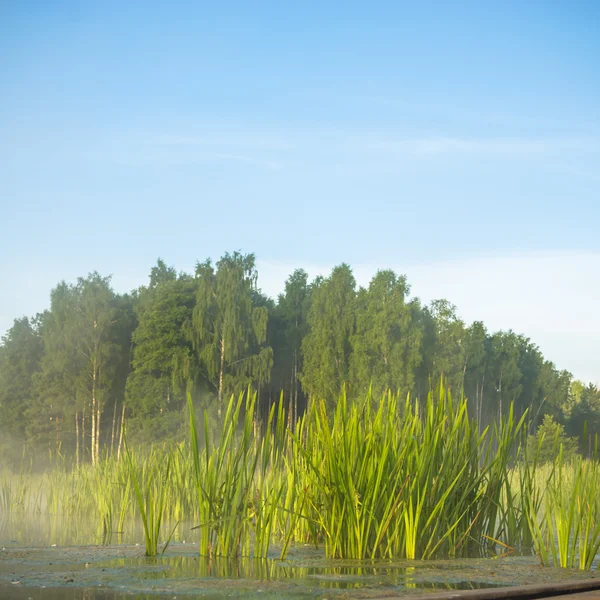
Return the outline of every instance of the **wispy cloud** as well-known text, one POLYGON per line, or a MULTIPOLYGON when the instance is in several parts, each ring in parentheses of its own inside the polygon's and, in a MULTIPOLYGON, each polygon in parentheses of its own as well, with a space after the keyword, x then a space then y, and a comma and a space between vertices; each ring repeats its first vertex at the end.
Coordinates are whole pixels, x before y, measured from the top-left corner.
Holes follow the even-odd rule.
POLYGON ((461 154, 496 154, 501 155, 522 154, 537 154, 561 152, 600 152, 600 137, 529 137, 515 136, 473 137, 457 135, 448 135, 443 133, 418 136, 382 135, 375 132, 354 132, 350 131, 318 129, 310 131, 286 130, 261 132, 231 133, 226 130, 222 132, 212 132, 208 135, 161 135, 156 138, 159 143, 167 145, 226 149, 234 153, 243 150, 285 152, 295 151, 310 152, 318 148, 320 152, 395 153, 418 155, 461 154))
POLYGON ((296 128, 254 127, 238 128, 227 124, 222 127, 216 125, 203 128, 199 126, 190 127, 189 134, 185 130, 168 133, 144 132, 106 132, 89 139, 75 141, 66 146, 58 145, 53 152, 54 158, 63 156, 62 160, 115 163, 126 165, 152 164, 162 168, 175 164, 194 164, 215 161, 228 161, 235 164, 267 170, 292 169, 299 164, 304 169, 321 168, 346 170, 353 173, 376 170, 383 172, 397 169, 398 161, 440 161, 460 157, 467 161, 488 157, 519 158, 557 163, 567 169, 572 164, 573 175, 592 178, 585 163, 594 162, 600 152, 600 137, 578 138, 473 137, 455 135, 428 135, 403 137, 398 133, 383 134, 379 132, 331 130, 326 128, 300 130, 296 128))
POLYGON ((188 158, 195 162, 214 161, 231 161, 270 170, 275 170, 283 168, 284 164, 281 158, 282 153, 290 149, 290 145, 283 140, 273 137, 254 135, 237 135, 225 133, 218 134, 204 136, 188 135, 161 135, 156 137, 155 141, 159 147, 182 153, 188 158))
POLYGON ((216 132, 209 135, 160 135, 155 137, 156 142, 160 144, 175 146, 223 147, 231 148, 278 151, 286 151, 291 149, 295 146, 290 140, 289 136, 273 136, 257 134, 242 135, 216 132))
POLYGON ((386 152, 399 152, 419 155, 438 154, 498 154, 503 155, 526 154, 540 154, 550 152, 581 151, 589 151, 596 152, 600 150, 600 140, 593 139, 565 139, 487 138, 435 137, 423 137, 423 138, 379 140, 371 140, 368 144, 368 148, 373 151, 386 152))
POLYGON ((226 153, 212 152, 199 155, 198 160, 212 160, 233 161, 260 167, 267 169, 274 170, 281 169, 283 166, 281 162, 254 156, 248 156, 240 154, 226 153))

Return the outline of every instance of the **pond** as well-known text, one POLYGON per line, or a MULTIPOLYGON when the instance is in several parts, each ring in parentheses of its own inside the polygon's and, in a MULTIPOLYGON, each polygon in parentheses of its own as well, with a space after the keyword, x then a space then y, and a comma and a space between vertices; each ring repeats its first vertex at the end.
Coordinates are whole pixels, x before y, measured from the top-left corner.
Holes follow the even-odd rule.
POLYGON ((80 519, 56 521, 41 517, 36 520, 0 519, 0 597, 18 600, 31 598, 93 600, 132 598, 172 599, 176 597, 225 598, 238 597, 267 599, 272 598, 388 598, 408 594, 416 595, 434 591, 478 589, 593 578, 598 573, 542 567, 535 556, 513 556, 429 561, 387 560, 367 561, 326 559, 322 549, 306 546, 293 546, 284 562, 278 559, 278 548, 273 545, 268 559, 230 559, 201 557, 188 524, 177 527, 175 538, 162 557, 148 558, 144 556, 143 536, 139 526, 111 536, 111 544, 102 544, 108 537, 90 523, 80 519))

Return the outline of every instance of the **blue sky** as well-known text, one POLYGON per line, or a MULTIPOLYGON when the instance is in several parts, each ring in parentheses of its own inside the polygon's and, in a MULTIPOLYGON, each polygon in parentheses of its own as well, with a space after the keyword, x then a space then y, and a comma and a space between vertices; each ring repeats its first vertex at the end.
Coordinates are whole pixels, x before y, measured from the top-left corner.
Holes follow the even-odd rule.
POLYGON ((417 297, 452 299, 467 322, 482 317, 491 328, 511 328, 531 336, 550 359, 585 379, 600 381, 600 317, 596 308, 600 285, 600 4, 594 1, 462 2, 299 3, 101 2, 37 2, 0 0, 0 276, 0 332, 8 329, 14 317, 44 309, 52 286, 94 270, 114 275, 115 288, 124 292, 144 282, 157 257, 188 271, 196 260, 236 249, 257 253, 262 288, 275 295, 292 269, 301 265, 315 275, 344 260, 354 266, 360 283, 365 283, 377 268, 390 267, 407 274, 417 297))

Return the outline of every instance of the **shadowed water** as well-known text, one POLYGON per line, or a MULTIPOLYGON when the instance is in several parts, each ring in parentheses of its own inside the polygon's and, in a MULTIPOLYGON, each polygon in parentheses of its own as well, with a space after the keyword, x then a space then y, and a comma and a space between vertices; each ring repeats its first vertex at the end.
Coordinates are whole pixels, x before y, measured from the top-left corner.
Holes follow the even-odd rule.
POLYGON ((180 525, 164 556, 150 558, 144 557, 143 534, 140 525, 125 527, 123 532, 108 532, 95 520, 38 517, 34 519, 0 518, 0 598, 54 598, 102 600, 128 598, 167 598, 196 596, 204 598, 246 597, 251 598, 373 598, 383 594, 420 594, 433 591, 492 588, 588 577, 590 573, 541 567, 533 556, 521 556, 431 561, 367 561, 326 559, 323 550, 308 546, 292 546, 286 561, 277 560, 279 547, 273 546, 270 559, 234 559, 200 557, 191 524, 180 525))

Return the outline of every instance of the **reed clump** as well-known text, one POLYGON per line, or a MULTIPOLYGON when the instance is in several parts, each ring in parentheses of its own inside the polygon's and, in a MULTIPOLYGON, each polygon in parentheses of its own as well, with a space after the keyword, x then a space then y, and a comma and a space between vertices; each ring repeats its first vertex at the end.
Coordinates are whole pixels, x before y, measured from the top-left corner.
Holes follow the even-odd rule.
POLYGON ((503 554, 535 551, 543 564, 593 569, 600 546, 600 465, 594 460, 563 461, 560 452, 554 464, 538 465, 535 458, 518 461, 526 416, 517 419, 511 408, 499 424, 480 432, 469 416, 465 399, 455 400, 443 389, 421 401, 389 394, 375 400, 369 395, 358 403, 341 394, 333 411, 324 402, 312 401, 306 413, 289 428, 283 397, 272 406, 259 436, 255 393, 232 396, 217 431, 205 411, 197 419, 191 397, 188 401, 189 441, 176 445, 157 445, 145 451, 128 447, 121 458, 104 456, 96 466, 58 467, 35 482, 30 472, 0 480, 0 509, 11 516, 31 511, 55 516, 97 515, 96 541, 109 543, 134 523, 141 521, 148 556, 165 550, 172 535, 198 540, 200 554, 207 556, 267 558, 277 553, 283 559, 292 545, 309 543, 323 547, 327 557, 364 559, 391 558, 422 559, 477 556, 491 552, 503 554), (191 522, 191 527, 173 529, 174 523, 191 522))
POLYGON ((530 503, 528 515, 534 546, 542 564, 585 570, 591 569, 597 561, 600 548, 600 465, 598 461, 579 458, 564 465, 559 457, 553 464, 546 465, 535 473, 538 494, 535 503, 530 503))

